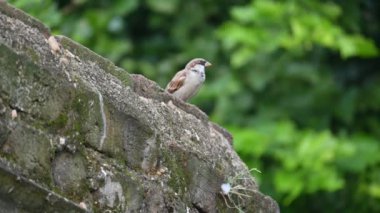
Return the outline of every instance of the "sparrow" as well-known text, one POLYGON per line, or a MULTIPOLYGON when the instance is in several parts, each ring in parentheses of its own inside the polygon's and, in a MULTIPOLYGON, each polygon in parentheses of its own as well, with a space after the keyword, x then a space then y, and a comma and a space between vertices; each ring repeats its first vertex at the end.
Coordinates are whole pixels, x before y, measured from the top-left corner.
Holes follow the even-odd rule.
POLYGON ((205 80, 205 68, 211 66, 211 63, 202 58, 196 58, 188 62, 184 69, 180 71, 179 70, 168 84, 165 89, 167 92, 184 101, 188 100, 196 94, 202 85, 205 80))

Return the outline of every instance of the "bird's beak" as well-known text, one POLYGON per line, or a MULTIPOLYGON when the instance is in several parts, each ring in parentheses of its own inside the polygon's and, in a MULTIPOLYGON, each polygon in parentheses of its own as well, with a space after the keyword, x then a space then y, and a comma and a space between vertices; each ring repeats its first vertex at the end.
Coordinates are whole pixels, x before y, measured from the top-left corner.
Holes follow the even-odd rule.
POLYGON ((208 67, 212 65, 210 62, 206 62, 205 65, 205 67, 208 67))

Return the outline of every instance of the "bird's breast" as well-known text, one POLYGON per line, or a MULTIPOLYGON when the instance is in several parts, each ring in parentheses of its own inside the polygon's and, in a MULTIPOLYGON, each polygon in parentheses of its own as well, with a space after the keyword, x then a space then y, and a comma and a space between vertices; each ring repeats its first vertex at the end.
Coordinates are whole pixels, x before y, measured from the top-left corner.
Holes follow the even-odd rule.
POLYGON ((190 86, 197 86, 201 84, 205 81, 205 74, 204 72, 200 72, 196 73, 192 72, 187 76, 185 83, 183 84, 187 85, 186 84, 190 86))
POLYGON ((186 101, 187 100, 196 94, 201 86, 205 79, 205 76, 203 72, 203 75, 198 73, 190 73, 186 78, 186 79, 182 87, 175 92, 174 95, 186 101))

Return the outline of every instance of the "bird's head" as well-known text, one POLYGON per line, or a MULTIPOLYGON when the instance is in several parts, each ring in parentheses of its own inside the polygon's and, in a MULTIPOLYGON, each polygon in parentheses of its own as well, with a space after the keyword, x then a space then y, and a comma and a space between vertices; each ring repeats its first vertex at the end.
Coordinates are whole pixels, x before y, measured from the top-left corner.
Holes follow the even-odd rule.
POLYGON ((195 67, 200 65, 206 67, 208 67, 212 65, 211 63, 206 60, 202 58, 196 58, 194 59, 193 59, 189 62, 187 64, 185 68, 185 69, 189 70, 195 67))

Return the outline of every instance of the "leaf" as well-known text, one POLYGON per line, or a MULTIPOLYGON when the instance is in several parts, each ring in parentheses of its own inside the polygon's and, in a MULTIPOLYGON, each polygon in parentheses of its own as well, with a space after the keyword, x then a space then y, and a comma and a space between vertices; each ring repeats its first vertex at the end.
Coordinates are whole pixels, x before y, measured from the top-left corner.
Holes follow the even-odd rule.
POLYGON ((288 205, 293 201, 300 195, 303 190, 304 186, 304 182, 302 176, 301 178, 300 173, 296 173, 283 171, 279 171, 275 173, 274 181, 275 185, 278 192, 286 194, 284 201, 285 204, 288 205))
POLYGON ((147 0, 146 2, 150 8, 151 9, 157 12, 158 12, 166 14, 170 14, 175 13, 176 10, 179 4, 179 1, 177 0, 159 0, 161 1, 153 0, 147 0))
POLYGON ((373 57, 378 56, 379 52, 373 41, 366 39, 361 36, 357 35, 353 36, 342 36, 338 41, 340 52, 343 58, 347 58, 355 56, 366 57, 373 57))
POLYGON ((137 0, 121 0, 117 1, 114 1, 114 4, 112 4, 112 10, 115 15, 124 15, 128 14, 137 8, 139 4, 139 1, 137 0))

